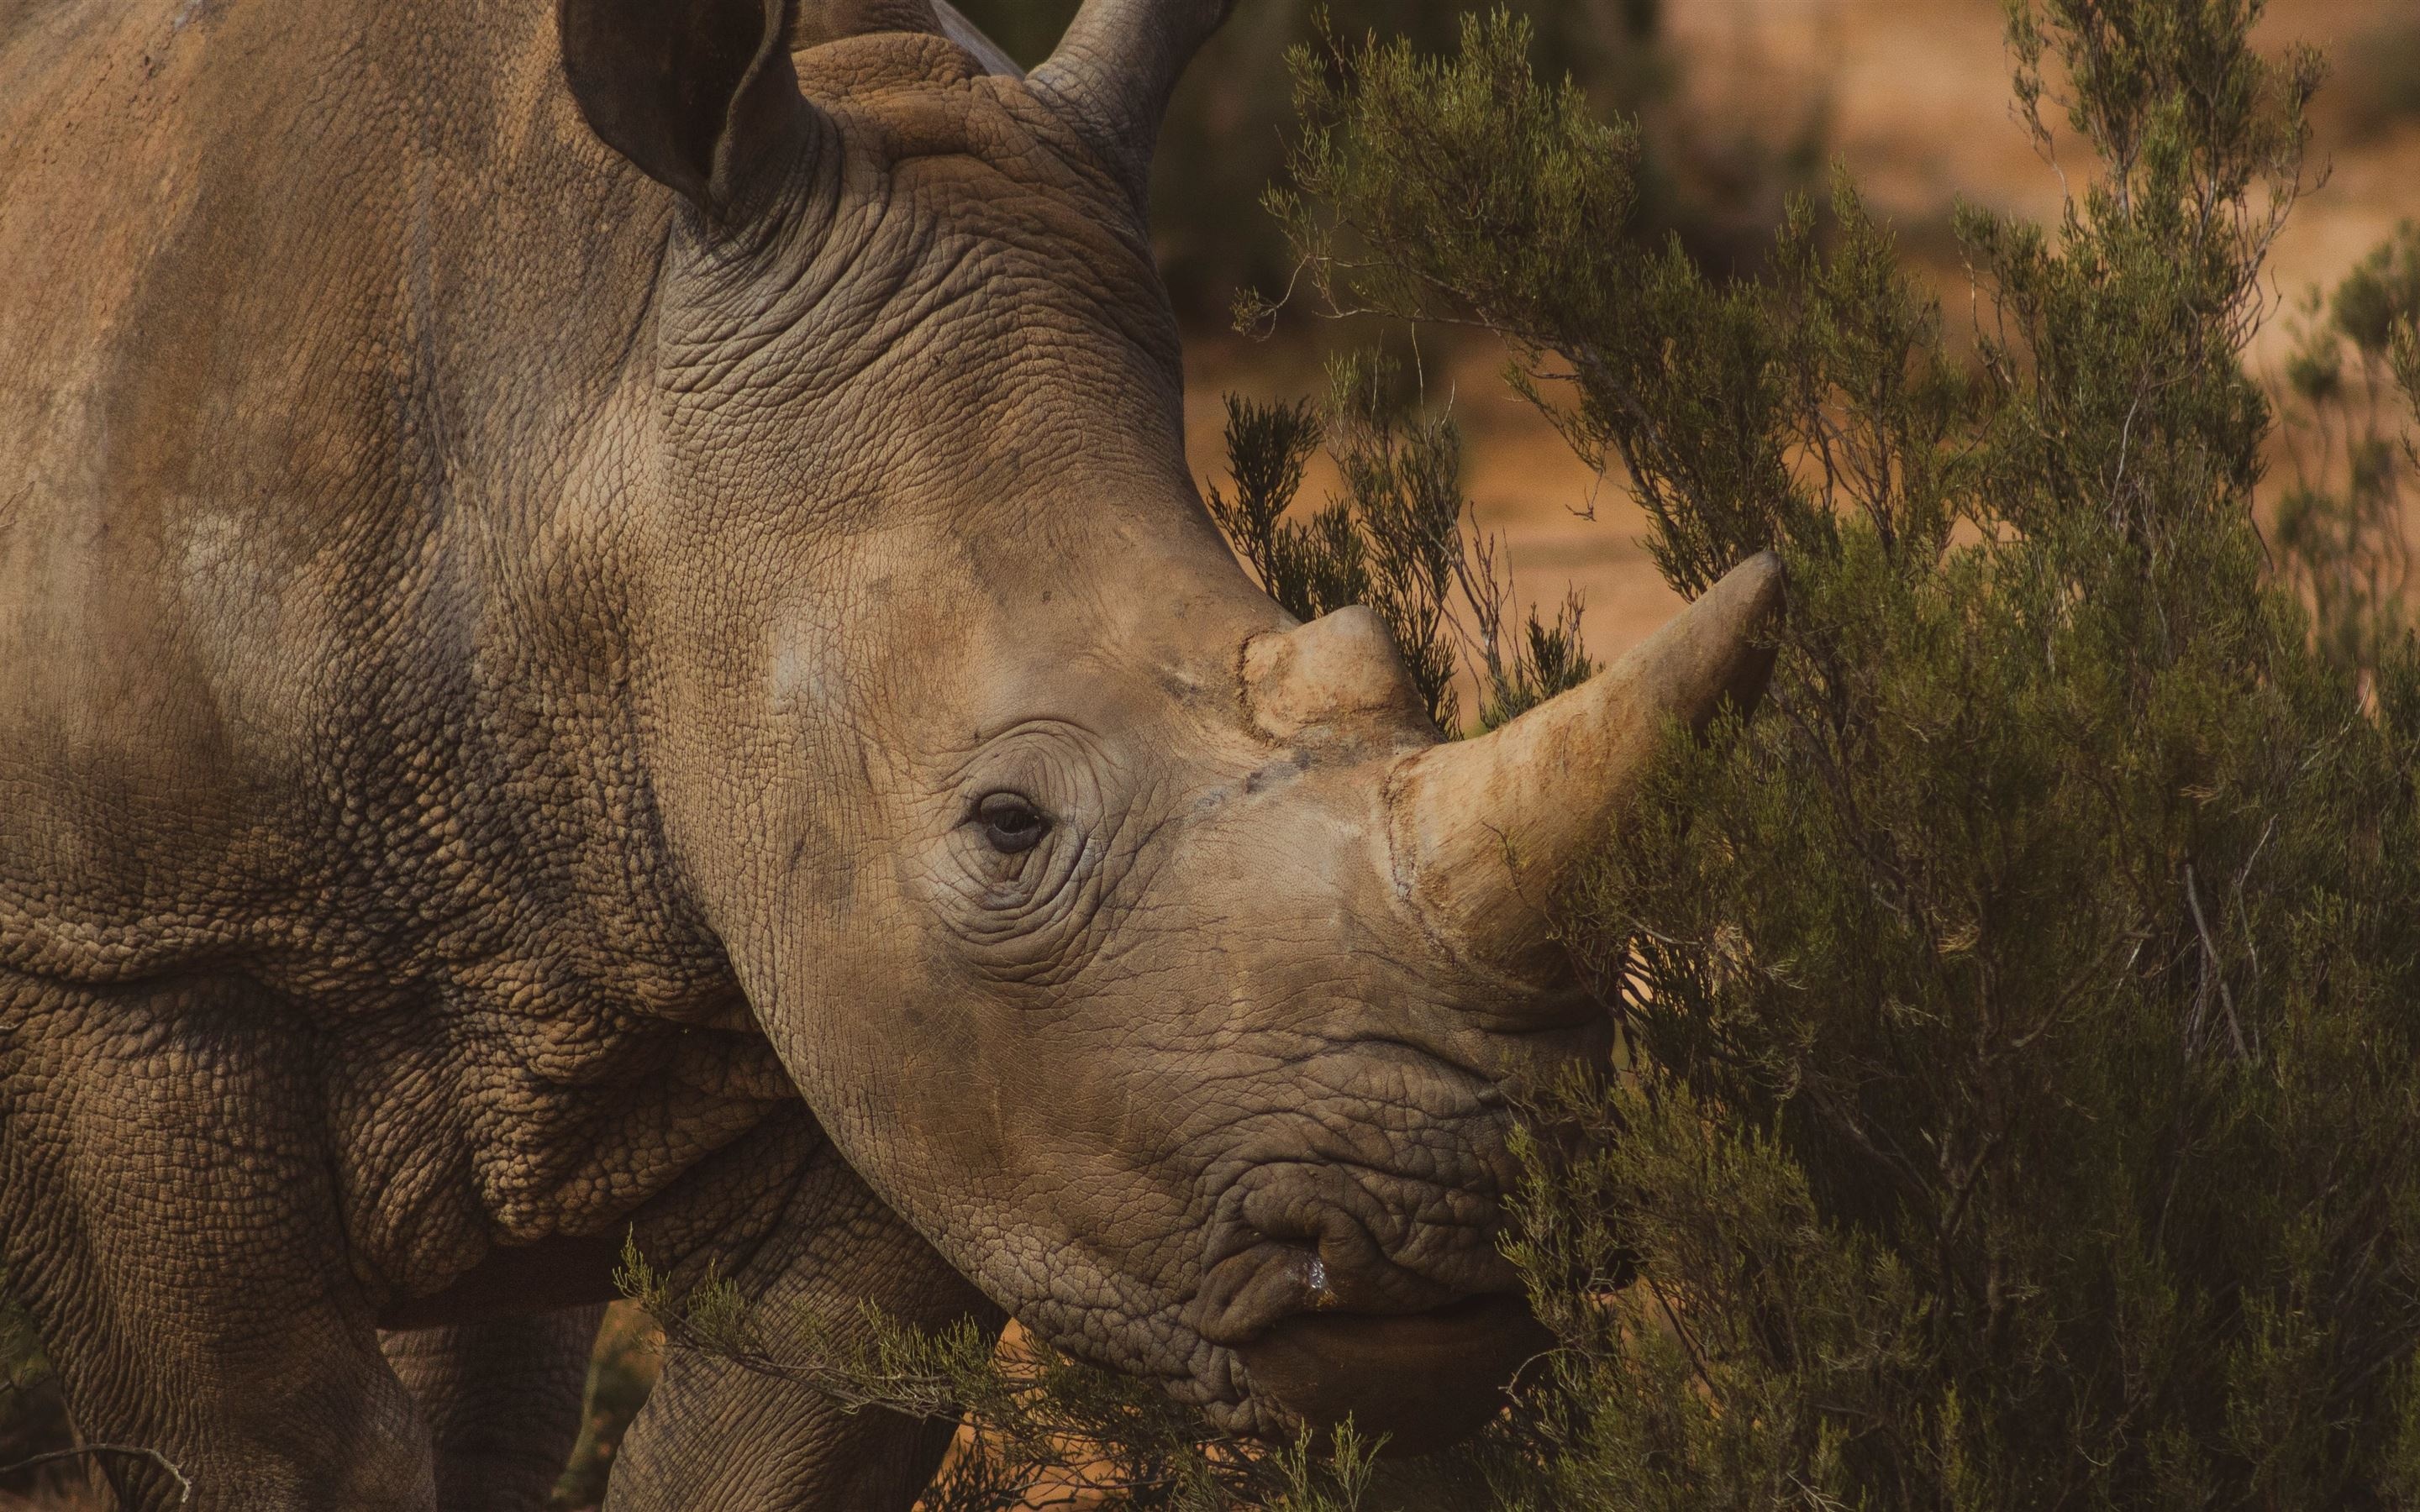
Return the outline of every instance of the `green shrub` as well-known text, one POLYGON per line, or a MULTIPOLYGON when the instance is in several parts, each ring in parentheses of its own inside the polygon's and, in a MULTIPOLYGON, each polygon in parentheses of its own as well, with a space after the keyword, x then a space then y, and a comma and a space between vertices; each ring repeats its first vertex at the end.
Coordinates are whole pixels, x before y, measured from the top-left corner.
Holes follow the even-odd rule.
POLYGON ((2315 288, 2303 302, 2299 340, 2286 368, 2280 431, 2292 476, 2277 508, 2275 541, 2284 576, 2313 607, 2318 636, 2332 657, 2372 675, 2387 645, 2408 630, 2403 610, 2413 570, 2404 527, 2407 498, 2414 469, 2397 384, 2397 340, 2420 312, 2420 226, 2408 222, 2323 301, 2315 288))
MULTIPOLYGON (((1331 29, 1340 37, 1388 34, 1433 54, 1451 51, 1464 4, 1455 0, 1250 0, 1191 69, 1164 130, 1155 185, 1153 224, 1164 271, 1182 309, 1214 320, 1241 285, 1285 283, 1290 250, 1275 226, 1237 209, 1252 203, 1283 167, 1290 107, 1286 50, 1331 29)), ((1643 232, 1681 231, 1699 254, 1725 260, 1761 250, 1781 193, 1817 167, 1825 114, 1817 97, 1776 122, 1770 88, 1737 120, 1683 104, 1676 88, 1680 66, 1663 39, 1664 0, 1525 0, 1541 68, 1582 79, 1601 110, 1651 111, 1666 125, 1642 170, 1643 232)), ((1029 65, 1045 56, 1076 9, 1076 0, 961 0, 960 8, 1029 65)))
MULTIPOLYGON (((1600 1137, 1531 1144, 1515 1252, 1567 1350, 1533 1412, 1550 1445, 1512 1503, 1535 1507, 2389 1505, 2419 1489, 2420 1087, 2414 1086, 2420 666, 2374 597, 2313 628, 2289 588, 2271 579, 2252 512, 2270 409, 2240 361, 2258 316, 2260 263, 2298 191, 2316 60, 2257 58, 2246 0, 2014 0, 2009 33, 2024 118, 2055 103, 2102 161, 2054 231, 1968 209, 1957 228, 1978 277, 1979 371, 1962 370, 1847 183, 1829 251, 1797 215, 1765 280, 1729 286, 1619 235, 1636 142, 1528 75, 1518 24, 1473 22, 1449 65, 1392 46, 1296 65, 1308 124, 1289 224, 1331 303, 1488 326, 1512 343, 1515 376, 1585 456, 1626 471, 1668 579, 1693 594, 1754 548, 1784 551, 1793 600, 1767 714, 1669 758, 1645 821, 1617 841, 1574 905, 1568 938, 1616 993, 1634 1071, 1568 1086, 1540 1111, 1600 1137)), ((2391 259, 2335 311, 2348 337, 2418 370, 2391 259)))
POLYGON ((1233 497, 1212 486, 1205 492, 1212 514, 1269 594, 1306 622, 1354 604, 1371 606, 1388 625, 1431 716, 1442 731, 1459 733, 1462 724, 1455 673, 1466 663, 1482 698, 1480 725, 1489 729, 1594 674, 1595 665, 1579 647, 1583 604, 1570 595, 1549 625, 1531 608, 1525 622, 1514 613, 1516 595, 1500 538, 1482 531, 1461 486, 1461 442, 1450 416, 1421 413, 1402 396, 1394 365, 1380 352, 1347 354, 1330 362, 1328 403, 1265 406, 1231 396, 1225 441, 1233 497), (1307 462, 1325 441, 1344 484, 1344 493, 1300 519, 1288 518, 1305 480, 1307 462))

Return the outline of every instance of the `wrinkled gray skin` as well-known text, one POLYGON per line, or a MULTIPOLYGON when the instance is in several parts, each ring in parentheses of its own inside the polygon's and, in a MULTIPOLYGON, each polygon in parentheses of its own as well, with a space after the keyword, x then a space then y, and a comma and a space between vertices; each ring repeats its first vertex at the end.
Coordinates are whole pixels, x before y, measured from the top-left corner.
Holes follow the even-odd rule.
MULTIPOLYGON (((1153 111, 1218 4, 1094 2, 1058 60, 1032 82, 982 72, 965 51, 913 6, 762 14, 759 0, 0 0, 0 1258, 43 1330, 85 1436, 166 1453, 207 1509, 535 1507, 571 1437, 583 1354, 622 1236, 688 1277, 712 1260, 775 1308, 880 1306, 927 1325, 1013 1310, 1047 1338, 1258 1431, 1349 1410, 1388 1375, 1466 1398, 1505 1372, 1496 1207, 1507 1177, 1499 1080, 1590 1040, 1560 997, 1497 971, 1416 896, 1388 773, 1434 742, 1368 617, 1326 622, 1316 667, 1247 675, 1292 623, 1248 581, 1204 517, 1182 462, 1177 339, 1136 205, 1153 111), (662 18, 768 37, 740 82, 644 31, 662 18)), ((904 1507, 936 1463, 944 1434, 678 1354, 613 1474, 613 1508, 904 1507)), ((128 1506, 173 1505, 165 1477, 120 1457, 105 1466, 128 1506)))

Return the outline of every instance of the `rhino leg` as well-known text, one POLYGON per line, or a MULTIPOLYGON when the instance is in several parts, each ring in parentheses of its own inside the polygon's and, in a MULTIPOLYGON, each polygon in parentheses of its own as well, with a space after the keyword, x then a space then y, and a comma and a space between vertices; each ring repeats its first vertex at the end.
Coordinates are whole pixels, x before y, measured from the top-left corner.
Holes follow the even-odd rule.
MULTIPOLYGON (((339 1208, 301 1037, 280 1009, 240 983, 211 982, 72 991, 0 973, 0 1247, 12 1291, 36 1319, 86 1443, 134 1446, 165 1458, 192 1483, 188 1512, 429 1512, 435 1505, 427 1426, 379 1350, 370 1306, 345 1255, 339 1208)), ((180 1504, 175 1480, 146 1458, 113 1452, 93 1457, 125 1508, 163 1512, 180 1504)))
MULTIPOLYGON (((929 1483, 952 1438, 952 1425, 921 1423, 875 1410, 847 1415, 817 1392, 692 1351, 673 1350, 659 1382, 630 1429, 609 1482, 606 1512, 682 1512, 708 1506, 719 1512, 905 1512, 929 1483)), ((810 1163, 786 1204, 785 1221, 730 1275, 767 1320, 810 1313, 845 1319, 868 1301, 893 1318, 936 1330, 970 1317, 995 1330, 1004 1321, 995 1307, 887 1207, 828 1147, 810 1163)))
POLYGON ((586 1376, 603 1308, 590 1306, 458 1326, 387 1334, 381 1342, 386 1357, 420 1406, 434 1440, 437 1495, 444 1512, 535 1512, 546 1504, 578 1439, 586 1376))

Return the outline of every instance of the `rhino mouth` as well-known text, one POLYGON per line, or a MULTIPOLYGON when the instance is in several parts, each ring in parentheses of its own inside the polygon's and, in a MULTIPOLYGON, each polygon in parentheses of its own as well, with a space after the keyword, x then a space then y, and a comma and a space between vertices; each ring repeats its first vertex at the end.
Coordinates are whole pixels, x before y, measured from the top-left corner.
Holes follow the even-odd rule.
POLYGON ((1480 1429, 1501 1410, 1522 1368, 1554 1346, 1520 1295, 1497 1292, 1468 1297, 1421 1312, 1391 1314, 1320 1311, 1286 1315, 1255 1337, 1233 1346, 1255 1390, 1300 1423, 1326 1431, 1349 1420, 1364 1438, 1384 1437, 1383 1453, 1412 1456, 1445 1446, 1480 1429))

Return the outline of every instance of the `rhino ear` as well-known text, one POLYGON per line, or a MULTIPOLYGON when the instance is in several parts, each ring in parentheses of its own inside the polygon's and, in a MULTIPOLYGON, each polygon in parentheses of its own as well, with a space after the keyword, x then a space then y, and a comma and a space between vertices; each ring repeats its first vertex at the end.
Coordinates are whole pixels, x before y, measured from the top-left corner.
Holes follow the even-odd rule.
POLYGON ((607 145, 717 220, 731 221, 743 214, 756 189, 786 164, 793 149, 807 139, 814 112, 799 92, 787 50, 791 0, 559 0, 558 27, 567 82, 587 123, 607 145))

